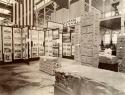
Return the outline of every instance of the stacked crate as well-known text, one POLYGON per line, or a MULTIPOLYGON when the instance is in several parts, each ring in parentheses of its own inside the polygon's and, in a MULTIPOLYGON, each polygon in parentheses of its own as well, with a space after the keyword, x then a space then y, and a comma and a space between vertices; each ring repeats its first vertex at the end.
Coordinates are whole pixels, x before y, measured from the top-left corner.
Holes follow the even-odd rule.
POLYGON ((84 65, 96 67, 98 67, 99 61, 99 46, 100 42, 99 35, 100 37, 99 26, 99 16, 98 12, 94 11, 87 13, 85 13, 83 18, 82 19, 81 34, 81 41, 80 46, 81 52, 80 50, 81 54, 81 64, 84 65))
POLYGON ((56 57, 42 56, 44 57, 40 57, 40 70, 47 73, 51 75, 54 75, 55 73, 55 69, 61 66, 59 64, 59 59, 56 57))
POLYGON ((117 42, 117 57, 121 59, 125 56, 125 36, 119 36, 117 42))
POLYGON ((60 30, 59 33, 59 57, 62 57, 62 30, 60 30))
POLYGON ((80 25, 76 25, 75 28, 75 33, 74 40, 75 38, 74 43, 75 48, 74 53, 74 57, 75 61, 80 62, 81 62, 81 60, 80 55, 81 57, 80 52, 80 45, 81 33, 80 34, 81 30, 80 31, 81 27, 80 25))

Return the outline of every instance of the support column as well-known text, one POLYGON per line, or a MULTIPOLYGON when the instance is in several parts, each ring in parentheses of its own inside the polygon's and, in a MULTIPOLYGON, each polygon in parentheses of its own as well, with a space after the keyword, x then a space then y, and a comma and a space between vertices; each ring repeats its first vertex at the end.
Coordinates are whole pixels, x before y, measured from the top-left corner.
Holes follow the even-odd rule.
MULTIPOLYGON (((46 24, 46 5, 44 8, 44 27, 46 24)), ((44 1, 44 6, 45 4, 45 0, 44 1)))
POLYGON ((92 0, 89 0, 89 12, 91 12, 92 8, 92 0))
POLYGON ((39 17, 38 15, 39 11, 37 11, 35 12, 36 16, 36 29, 37 29, 39 22, 38 23, 39 17))
POLYGON ((105 16, 105 0, 103 0, 103 11, 102 18, 106 17, 105 16))
POLYGON ((15 10, 15 0, 13 0, 13 24, 17 23, 15 21, 15 17, 16 19, 15 15, 16 11, 15 10))
POLYGON ((54 2, 54 20, 56 23, 56 10, 57 6, 56 2, 54 2))
POLYGON ((72 19, 70 17, 70 1, 72 0, 68 0, 68 9, 69 7, 68 16, 68 20, 72 19))
POLYGON ((85 0, 80 0, 79 4, 80 2, 80 14, 82 17, 85 12, 85 0))
POLYGON ((125 26, 124 23, 125 19, 124 15, 125 17, 124 12, 121 17, 121 35, 123 35, 125 30, 125 26))

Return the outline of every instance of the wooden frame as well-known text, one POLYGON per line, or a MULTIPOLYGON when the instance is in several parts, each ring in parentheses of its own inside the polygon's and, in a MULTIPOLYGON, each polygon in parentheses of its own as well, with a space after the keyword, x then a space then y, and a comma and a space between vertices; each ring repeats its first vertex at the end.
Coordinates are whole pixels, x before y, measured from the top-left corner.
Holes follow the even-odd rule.
POLYGON ((52 34, 53 40, 58 39, 59 39, 59 28, 55 29, 52 29, 52 34), (58 33, 53 33, 56 31, 58 33), (56 34, 56 35, 55 36, 55 34, 56 34))
POLYGON ((3 62, 5 63, 9 63, 13 62, 13 28, 10 26, 2 26, 2 37, 3 35, 2 40, 3 38, 2 42, 3 40, 2 44, 4 44, 4 33, 3 28, 7 27, 6 28, 8 27, 9 28, 11 29, 11 41, 12 39, 11 44, 11 54, 8 56, 12 56, 10 58, 12 59, 7 61, 6 59, 6 62, 4 57, 5 57, 4 49, 4 45, 2 46, 3 48, 3 62))

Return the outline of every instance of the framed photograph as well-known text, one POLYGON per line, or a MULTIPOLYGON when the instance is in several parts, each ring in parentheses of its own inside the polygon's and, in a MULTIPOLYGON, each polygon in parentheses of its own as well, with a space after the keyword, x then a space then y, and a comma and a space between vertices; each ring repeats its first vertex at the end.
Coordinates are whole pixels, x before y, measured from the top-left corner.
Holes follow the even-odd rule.
POLYGON ((53 39, 59 39, 59 29, 53 29, 52 32, 53 33, 52 36, 53 34, 53 39))
POLYGON ((59 57, 59 49, 54 48, 53 51, 53 57, 59 57))
POLYGON ((71 37, 70 33, 63 33, 63 43, 67 43, 71 42, 71 37))

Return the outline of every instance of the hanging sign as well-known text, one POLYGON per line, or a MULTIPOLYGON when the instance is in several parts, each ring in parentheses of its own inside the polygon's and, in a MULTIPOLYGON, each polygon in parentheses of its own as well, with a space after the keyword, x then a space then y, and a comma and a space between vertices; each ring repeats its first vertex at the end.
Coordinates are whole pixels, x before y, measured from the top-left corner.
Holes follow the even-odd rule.
POLYGON ((64 27, 71 26, 73 26, 80 23, 81 19, 81 17, 76 17, 78 18, 74 18, 69 20, 65 23, 64 22, 64 27))

